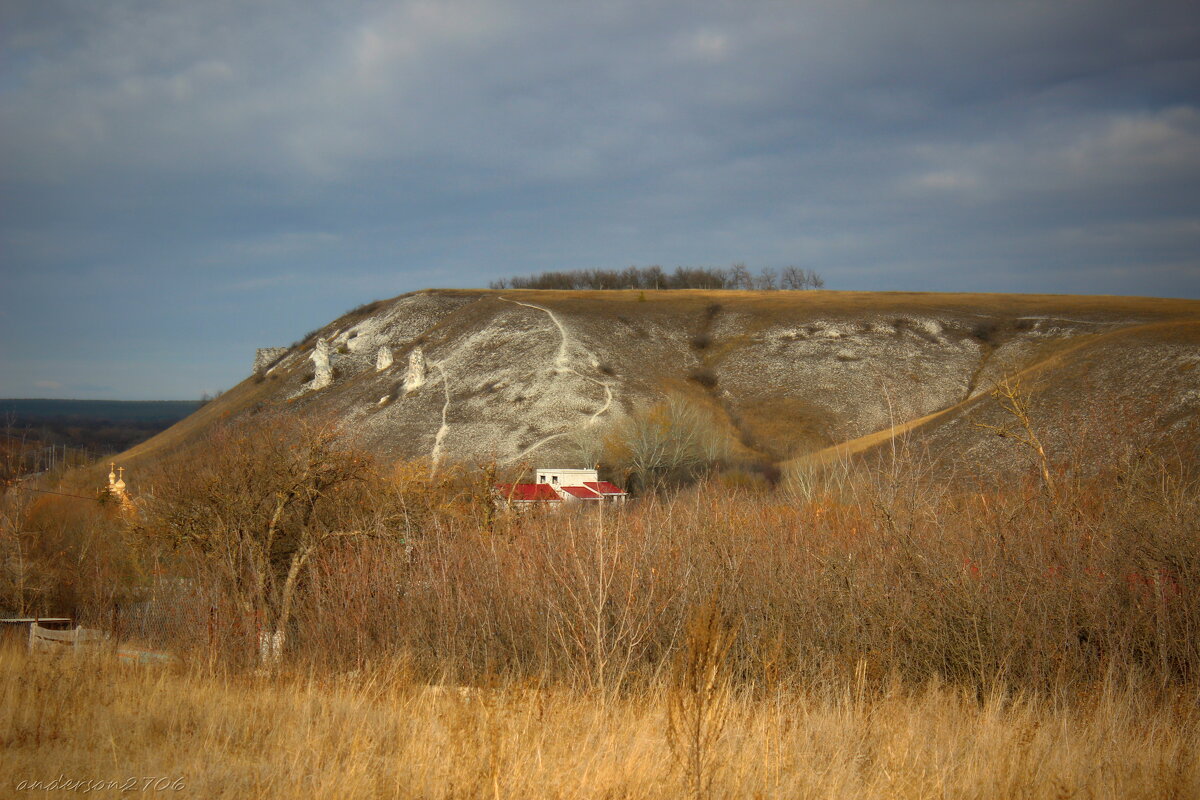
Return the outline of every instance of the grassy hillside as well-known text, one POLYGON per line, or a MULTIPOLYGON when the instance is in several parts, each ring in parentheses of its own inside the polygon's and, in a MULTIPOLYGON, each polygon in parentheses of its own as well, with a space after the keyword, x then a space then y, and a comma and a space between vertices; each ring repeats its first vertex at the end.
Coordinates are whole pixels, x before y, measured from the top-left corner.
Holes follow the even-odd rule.
MULTIPOLYGON (((266 375, 252 376, 217 400, 127 455, 133 461, 167 451, 219 422, 275 408, 339 425, 347 437, 385 458, 486 461, 507 465, 584 462, 606 452, 632 421, 671 395, 700 409, 732 460, 769 464, 863 452, 899 431, 942 432, 941 445, 966 458, 976 457, 977 430, 968 424, 945 427, 948 420, 988 405, 987 392, 1006 374, 1040 375, 1037 392, 1062 385, 1045 397, 1078 408, 1126 403, 1151 392, 1160 398, 1166 416, 1181 417, 1200 407, 1200 375, 1189 367, 1200 301, 1092 296, 832 292, 654 291, 497 291, 433 290, 369 304, 323 327, 292 348, 266 375), (335 379, 330 387, 314 390, 312 353, 318 336, 329 342, 335 379), (405 384, 407 358, 419 348, 426 363, 425 382, 415 391, 405 384), (373 368, 380 347, 390 350, 396 362, 382 372, 373 368), (1100 369, 1107 378, 1090 384, 1080 378, 1100 369)), ((1020 461, 999 450, 999 464, 1020 461)))
MULTIPOLYGON (((1081 434, 1103 435, 1114 448, 1170 441, 1173 454, 1196 463, 1200 434, 1192 404, 1195 399, 1195 370, 1200 361, 1200 321, 1174 320, 1119 328, 1106 333, 1080 337, 1023 367, 1004 375, 1029 400, 1033 427, 1039 428, 1052 446, 1060 450, 1078 443, 1081 434)), ((796 468, 827 463, 870 452, 902 436, 911 444, 929 449, 937 458, 956 463, 993 464, 1006 445, 980 433, 1019 425, 990 392, 979 392, 944 409, 803 455, 788 464, 796 468)))

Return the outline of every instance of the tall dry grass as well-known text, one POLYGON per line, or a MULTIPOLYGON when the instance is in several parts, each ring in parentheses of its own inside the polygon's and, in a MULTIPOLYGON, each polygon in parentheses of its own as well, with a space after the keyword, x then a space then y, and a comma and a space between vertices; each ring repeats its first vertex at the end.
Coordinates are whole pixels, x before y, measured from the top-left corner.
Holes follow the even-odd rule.
MULTIPOLYGON (((224 674, 203 668, 149 669, 98 659, 31 659, 19 650, 0 653, 0 796, 12 797, 62 796, 65 792, 28 789, 33 781, 97 781, 101 797, 117 797, 129 779, 166 779, 183 788, 143 794, 212 798, 466 798, 674 798, 697 795, 688 764, 673 757, 668 721, 672 702, 668 689, 648 688, 619 697, 510 684, 466 694, 432 690, 397 660, 348 676, 286 671, 266 677, 224 674)), ((893 683, 877 685, 862 677, 815 691, 792 685, 756 695, 743 691, 728 696, 722 730, 711 741, 702 790, 707 797, 839 798, 1000 797, 1188 798, 1200 794, 1200 721, 1194 692, 1149 705, 1137 689, 1114 683, 1099 685, 1089 703, 1068 705, 1031 693, 992 693, 983 697, 934 681, 914 691, 893 683)))

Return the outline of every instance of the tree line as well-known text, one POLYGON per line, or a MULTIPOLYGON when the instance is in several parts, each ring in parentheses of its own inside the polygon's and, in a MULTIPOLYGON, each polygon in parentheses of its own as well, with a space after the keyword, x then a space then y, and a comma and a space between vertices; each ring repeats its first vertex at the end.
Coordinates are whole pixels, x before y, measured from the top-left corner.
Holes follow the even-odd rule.
POLYGON ((824 279, 813 270, 794 266, 787 266, 780 269, 765 267, 754 273, 745 264, 737 263, 728 268, 688 267, 678 266, 671 273, 656 265, 644 267, 631 266, 622 270, 589 269, 562 271, 549 271, 535 274, 498 279, 489 283, 491 289, 513 289, 604 290, 627 289, 654 290, 682 289, 737 290, 808 290, 825 288, 824 279))

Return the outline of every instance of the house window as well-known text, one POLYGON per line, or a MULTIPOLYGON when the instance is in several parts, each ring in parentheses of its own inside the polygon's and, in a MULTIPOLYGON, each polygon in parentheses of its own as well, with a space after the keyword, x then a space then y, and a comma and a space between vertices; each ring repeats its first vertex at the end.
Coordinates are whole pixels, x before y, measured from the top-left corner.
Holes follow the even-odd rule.
POLYGON ((553 481, 551 482, 556 484, 559 482, 558 477, 559 476, 552 476, 551 480, 553 481))

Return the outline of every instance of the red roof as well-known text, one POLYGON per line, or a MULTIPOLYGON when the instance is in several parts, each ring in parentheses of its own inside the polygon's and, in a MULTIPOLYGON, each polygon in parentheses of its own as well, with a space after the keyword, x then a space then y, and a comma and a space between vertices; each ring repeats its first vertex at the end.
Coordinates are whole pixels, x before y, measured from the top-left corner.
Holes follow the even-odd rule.
POLYGON ((521 484, 498 484, 494 487, 504 499, 516 501, 561 501, 561 499, 549 484, 535 484, 523 483, 521 484))
POLYGON ((590 489, 602 495, 622 495, 626 494, 622 489, 608 481, 598 481, 596 482, 584 482, 584 485, 590 489))
POLYGON ((586 500, 593 500, 597 501, 602 499, 601 495, 595 491, 584 486, 561 486, 561 490, 575 497, 586 500))

